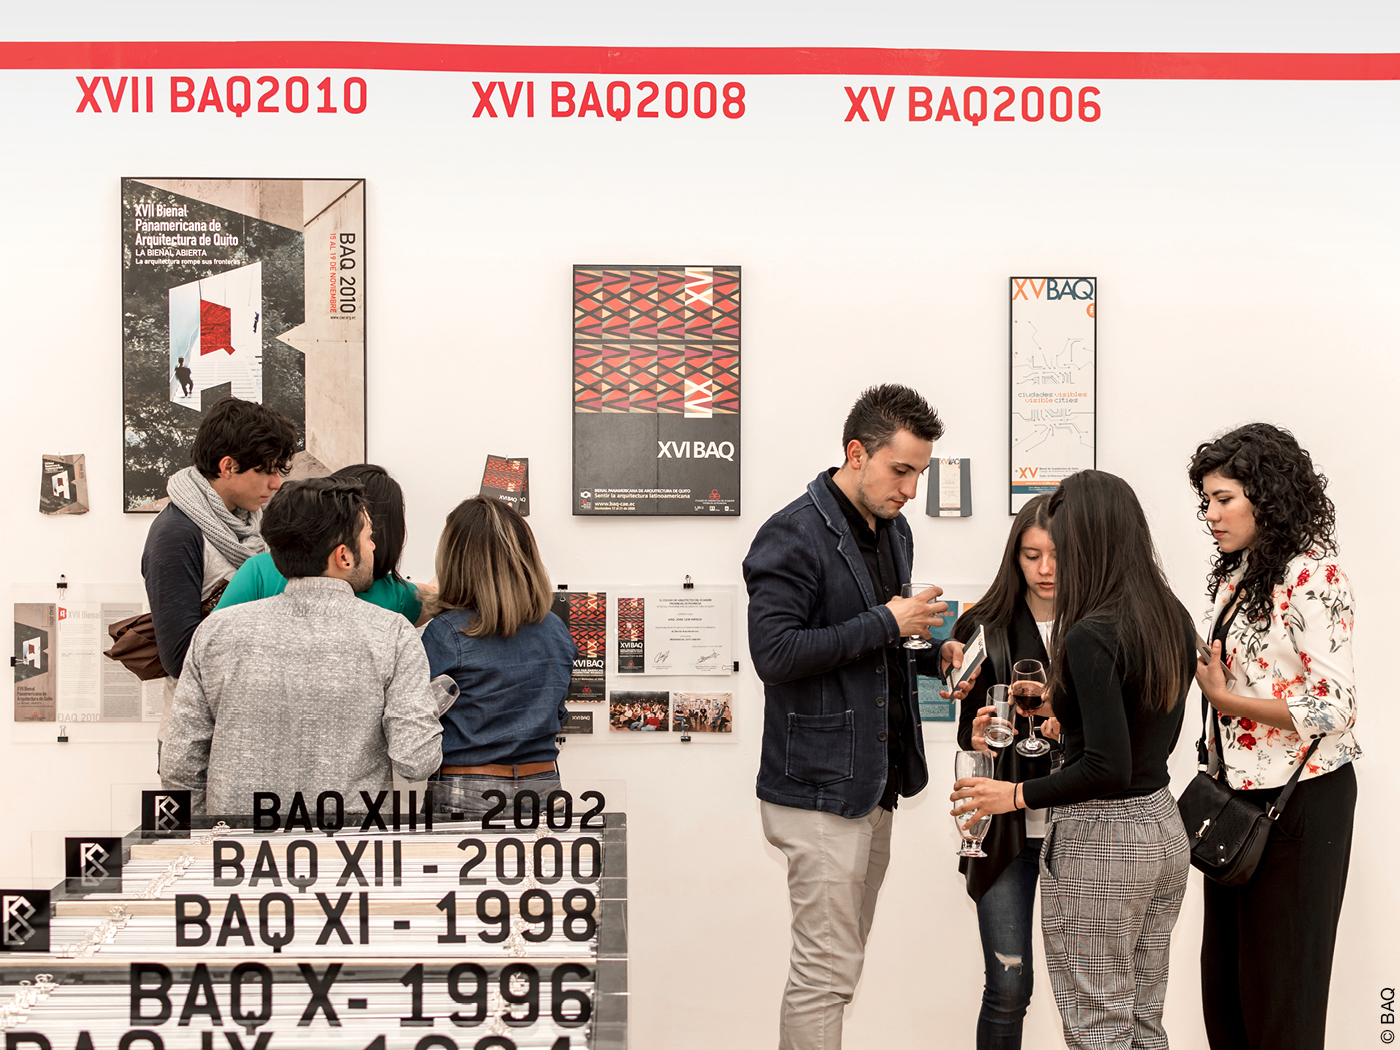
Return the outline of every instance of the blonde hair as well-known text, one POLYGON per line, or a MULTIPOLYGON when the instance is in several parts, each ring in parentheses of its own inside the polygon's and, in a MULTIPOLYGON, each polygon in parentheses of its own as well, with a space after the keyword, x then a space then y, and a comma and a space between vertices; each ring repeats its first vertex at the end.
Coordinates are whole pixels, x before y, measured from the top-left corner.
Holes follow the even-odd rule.
POLYGON ((463 633, 471 637, 513 636, 523 624, 541 623, 549 613, 552 601, 551 584, 529 525, 514 508, 491 497, 476 496, 463 501, 447 517, 436 553, 435 565, 439 587, 434 612, 446 609, 470 609, 474 613, 463 633))

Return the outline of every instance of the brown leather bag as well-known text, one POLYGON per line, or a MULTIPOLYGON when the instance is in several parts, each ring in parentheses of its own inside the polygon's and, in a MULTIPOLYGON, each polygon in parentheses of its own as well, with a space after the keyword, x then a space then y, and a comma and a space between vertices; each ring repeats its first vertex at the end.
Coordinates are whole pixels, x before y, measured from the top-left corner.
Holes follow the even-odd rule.
MULTIPOLYGON (((168 676, 160 660, 152 618, 150 612, 112 623, 108 630, 114 644, 103 655, 119 662, 144 682, 168 676)), ((218 603, 229 581, 224 579, 218 583, 208 598, 201 603, 201 619, 207 617, 218 603)))

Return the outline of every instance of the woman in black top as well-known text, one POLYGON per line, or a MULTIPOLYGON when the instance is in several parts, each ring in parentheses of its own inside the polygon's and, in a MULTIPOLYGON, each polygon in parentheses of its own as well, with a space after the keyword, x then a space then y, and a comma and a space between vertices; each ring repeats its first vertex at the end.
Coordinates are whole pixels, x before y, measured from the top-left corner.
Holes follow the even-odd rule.
MULTIPOLYGON (((982 706, 983 686, 1009 685, 1013 664, 1025 659, 1049 664, 1045 640, 1054 619, 1056 556, 1049 532, 1048 495, 1039 495, 1027 502, 1015 518, 997 575, 984 596, 956 621, 951 636, 966 645, 981 626, 985 632, 988 654, 978 676, 977 687, 960 706, 958 741, 961 749, 994 753, 996 779, 1013 783, 1047 775, 1051 770, 1051 756, 1025 757, 1012 746, 990 749, 983 736, 994 707, 982 706)), ((1033 989, 1032 945, 1033 911, 1045 812, 1018 811, 993 817, 983 848, 986 859, 961 859, 969 896, 976 902, 985 968, 985 982, 976 1035, 977 1050, 1020 1050, 1023 1022, 1033 989)), ((1028 718, 1015 715, 1016 735, 1024 738, 1030 731, 1028 718)))
POLYGON ((983 778, 962 779, 954 786, 955 815, 963 820, 1028 808, 1052 807, 1040 863, 1042 922, 1048 969, 1069 1047, 1166 1046, 1161 1017, 1166 987, 1170 938, 1187 885, 1188 841, 1168 785, 1167 759, 1176 742, 1195 665, 1193 624, 1163 578, 1142 509, 1128 484, 1110 473, 1086 470, 1064 480, 1050 499, 1051 533, 1057 552, 1056 622, 1051 637, 1047 712, 1059 718, 1065 766, 1055 773, 1018 784, 983 778))

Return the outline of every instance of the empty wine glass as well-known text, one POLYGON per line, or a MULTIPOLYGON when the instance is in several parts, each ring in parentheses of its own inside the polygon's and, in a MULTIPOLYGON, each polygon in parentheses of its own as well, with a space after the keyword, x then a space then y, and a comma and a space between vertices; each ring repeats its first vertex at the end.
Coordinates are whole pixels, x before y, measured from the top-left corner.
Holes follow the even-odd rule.
POLYGON ((1051 746, 1036 734, 1034 710, 1041 706, 1047 679, 1044 666, 1037 660, 1022 660, 1014 664, 1012 677, 1011 694, 1017 706, 1028 719, 1030 726, 1030 736, 1016 745, 1017 753, 1027 757, 1039 757, 1051 750, 1051 746))
POLYGON ((987 706, 994 707, 994 712, 984 731, 985 742, 991 747, 1003 748, 1009 745, 1014 737, 1013 701, 1008 685, 996 684, 987 689, 987 706))
POLYGON ((443 716, 455 703, 459 695, 459 688, 455 680, 447 674, 441 674, 432 679, 429 684, 436 704, 436 712, 439 717, 443 716))
MULTIPOLYGON (((924 583, 910 583, 901 586, 901 597, 912 598, 936 585, 924 583)), ((934 642, 917 635, 904 638, 903 647, 910 649, 928 649, 933 648, 934 642)), ((933 604, 932 600, 929 604, 933 604)))
MULTIPOLYGON (((972 858, 982 858, 988 855, 981 850, 981 844, 989 829, 991 817, 989 813, 974 823, 965 815, 954 818, 962 843, 957 855, 972 858)), ((955 755, 955 782, 973 777, 988 778, 993 776, 994 757, 991 753, 978 751, 957 751, 955 755)))

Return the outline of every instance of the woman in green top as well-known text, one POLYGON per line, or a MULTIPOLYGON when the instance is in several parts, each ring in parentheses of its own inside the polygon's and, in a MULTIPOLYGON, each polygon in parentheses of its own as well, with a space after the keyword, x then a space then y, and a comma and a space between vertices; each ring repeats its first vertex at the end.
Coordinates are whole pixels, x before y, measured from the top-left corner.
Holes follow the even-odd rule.
MULTIPOLYGON (((401 577, 397 571, 406 537, 404 502, 401 487, 382 467, 371 464, 356 464, 339 469, 331 476, 358 481, 363 485, 371 519, 374 550, 373 585, 358 596, 371 603, 399 613, 416 625, 424 616, 418 588, 401 577)), ((280 594, 285 589, 286 581, 273 564, 270 552, 264 552, 246 560, 229 582, 215 610, 280 594)))

